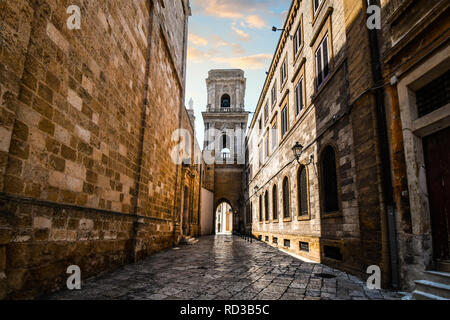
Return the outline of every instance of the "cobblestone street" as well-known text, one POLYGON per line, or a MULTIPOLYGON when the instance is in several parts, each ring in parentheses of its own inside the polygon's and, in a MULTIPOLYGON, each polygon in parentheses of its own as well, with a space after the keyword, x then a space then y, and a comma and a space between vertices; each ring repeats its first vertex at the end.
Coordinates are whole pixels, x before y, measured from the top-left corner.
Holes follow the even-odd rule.
POLYGON ((263 243, 255 241, 250 243, 238 237, 224 236, 202 237, 197 245, 183 246, 154 255, 136 264, 124 267, 116 271, 82 283, 82 291, 64 291, 51 295, 47 299, 90 300, 100 299, 141 300, 253 300, 288 300, 351 299, 356 300, 379 299, 401 299, 401 294, 383 290, 368 290, 362 281, 343 272, 318 264, 303 262, 263 243), (331 279, 322 278, 316 275, 323 273, 334 275, 331 279))

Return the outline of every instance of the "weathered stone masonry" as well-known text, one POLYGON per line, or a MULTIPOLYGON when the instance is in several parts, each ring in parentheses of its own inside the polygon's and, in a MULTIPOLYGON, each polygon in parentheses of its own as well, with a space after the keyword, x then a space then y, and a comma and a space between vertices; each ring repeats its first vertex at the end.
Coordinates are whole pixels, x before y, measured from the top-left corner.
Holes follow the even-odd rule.
MULTIPOLYGON (((188 1, 146 1, 84 1, 22 0, 12 1, 0 0, 0 170, 0 298, 21 298, 56 289, 65 283, 67 266, 79 265, 85 278, 170 246, 180 238, 180 224, 182 169, 172 162, 169 151, 178 143, 171 140, 172 132, 181 126, 194 133, 184 106, 185 63, 187 23, 190 10, 188 1), (79 5, 81 9, 81 30, 69 30, 66 25, 68 5, 79 5)), ((199 167, 191 167, 193 182, 188 186, 199 186, 199 167)), ((193 190, 192 214, 198 213, 198 187, 193 190)))

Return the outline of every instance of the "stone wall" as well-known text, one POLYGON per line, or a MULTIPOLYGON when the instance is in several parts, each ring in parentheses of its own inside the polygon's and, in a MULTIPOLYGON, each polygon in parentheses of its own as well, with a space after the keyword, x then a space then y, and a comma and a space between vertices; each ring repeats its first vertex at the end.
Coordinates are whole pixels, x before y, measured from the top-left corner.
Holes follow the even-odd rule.
MULTIPOLYGON (((177 241, 180 231, 176 227, 181 205, 181 167, 172 162, 169 152, 178 144, 171 140, 173 131, 183 126, 193 132, 184 104, 184 85, 187 19, 190 11, 188 1, 165 1, 165 7, 158 1, 86 1, 19 0, 15 1, 0 1, 0 95, 0 148, 0 190, 1 194, 0 245, 0 297, 18 298, 31 297, 57 288, 65 283, 65 269, 72 264, 80 265, 83 278, 102 272, 168 247, 177 241), (73 4, 81 7, 81 30, 69 30, 66 25, 68 6, 73 4)), ((197 187, 193 193, 195 202, 199 203, 197 187)))
POLYGON ((254 117, 249 135, 249 163, 252 172, 249 187, 249 197, 253 210, 253 233, 265 240, 266 235, 271 245, 273 237, 278 238, 278 246, 306 258, 322 262, 364 277, 368 266, 375 264, 383 268, 383 284, 388 284, 389 267, 385 261, 386 247, 381 201, 381 189, 379 175, 380 165, 378 152, 375 110, 375 102, 368 89, 373 85, 368 37, 365 25, 365 1, 338 1, 326 0, 314 15, 311 1, 294 1, 284 27, 289 32, 284 32, 276 53, 254 117), (329 145, 335 150, 337 171, 339 211, 330 214, 324 212, 323 204, 324 198, 323 188, 327 181, 322 180, 322 169, 321 162, 323 151, 329 145), (329 76, 319 87, 316 82, 315 53, 326 33, 329 38, 329 76), (309 216, 300 216, 297 177, 300 164, 306 167, 307 172, 309 216), (278 131, 276 147, 272 148, 272 137, 269 137, 269 154, 260 166, 258 159, 259 146, 264 146, 265 134, 276 122, 278 131), (302 76, 304 80, 304 110, 297 115, 295 107, 295 87, 302 76), (282 184, 285 177, 289 178, 290 218, 283 219, 282 184), (269 193, 270 221, 259 221, 259 198, 267 192, 269 193), (294 55, 293 41, 286 35, 295 33, 298 25, 302 26, 302 43, 298 55, 294 55), (281 136, 281 112, 285 105, 288 111, 288 131, 285 136, 281 136), (277 186, 278 213, 279 219, 274 221, 272 210, 272 189, 277 186), (285 85, 280 84, 280 67, 286 58, 288 78, 285 85), (298 164, 291 149, 298 141, 304 148, 298 164), (274 85, 278 86, 276 104, 271 106, 271 91, 274 85), (330 247, 339 252, 341 259, 328 255, 325 249, 330 247), (267 122, 264 115, 264 105, 269 101, 269 111, 267 122), (309 243, 309 253, 301 249, 300 242, 309 243), (291 247, 284 246, 284 240, 291 240, 291 247), (261 120, 263 124, 262 132, 257 129, 261 120))

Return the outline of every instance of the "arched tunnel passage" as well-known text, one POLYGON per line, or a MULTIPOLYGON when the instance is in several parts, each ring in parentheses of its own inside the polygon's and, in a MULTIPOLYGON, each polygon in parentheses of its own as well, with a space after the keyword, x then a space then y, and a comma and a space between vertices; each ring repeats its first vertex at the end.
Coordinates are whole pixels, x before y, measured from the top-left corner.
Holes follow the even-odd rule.
POLYGON ((214 215, 215 226, 214 230, 216 235, 229 235, 233 234, 233 208, 231 204, 228 200, 223 199, 219 201, 219 203, 216 207, 214 215))

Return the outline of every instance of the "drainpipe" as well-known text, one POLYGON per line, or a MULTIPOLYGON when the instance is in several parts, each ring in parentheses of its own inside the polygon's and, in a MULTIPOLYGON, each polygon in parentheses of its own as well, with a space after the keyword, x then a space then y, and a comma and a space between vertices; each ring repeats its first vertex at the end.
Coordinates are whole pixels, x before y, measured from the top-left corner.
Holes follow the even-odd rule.
POLYGON ((148 43, 146 55, 146 64, 144 81, 145 81, 143 96, 143 100, 141 120, 141 126, 139 140, 139 144, 137 166, 137 170, 135 180, 135 184, 133 202, 133 209, 132 213, 134 217, 132 233, 132 245, 131 260, 135 262, 137 261, 137 256, 136 252, 138 231, 140 222, 139 221, 138 207, 139 201, 138 201, 140 190, 140 184, 142 168, 143 152, 145 136, 145 131, 147 124, 147 111, 148 103, 149 81, 151 50, 153 23, 153 1, 149 1, 149 15, 148 34, 147 41, 148 43))
MULTIPOLYGON (((391 162, 389 146, 388 131, 384 94, 384 88, 381 86, 374 90, 376 105, 377 122, 379 138, 379 144, 381 157, 382 175, 383 195, 384 197, 388 231, 391 271, 391 284, 394 289, 398 289, 400 285, 399 280, 399 271, 398 252, 396 234, 396 224, 395 217, 396 207, 393 195, 393 186, 392 179, 391 162)), ((378 33, 377 29, 371 30, 368 29, 369 35, 369 44, 371 56, 371 60, 373 81, 376 84, 383 83, 382 67, 380 55, 380 51, 378 39, 378 33)), ((367 0, 367 4, 380 6, 379 0, 367 0)))

